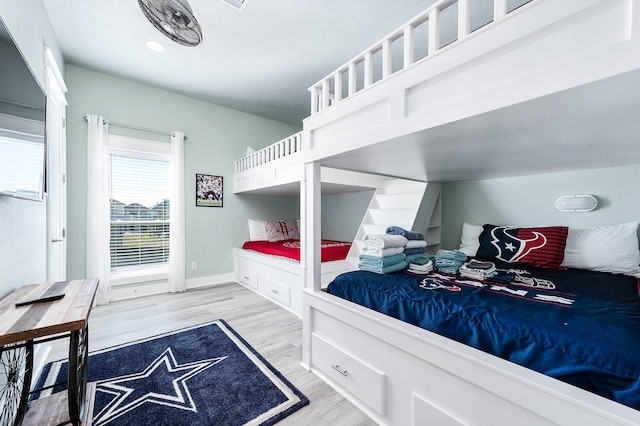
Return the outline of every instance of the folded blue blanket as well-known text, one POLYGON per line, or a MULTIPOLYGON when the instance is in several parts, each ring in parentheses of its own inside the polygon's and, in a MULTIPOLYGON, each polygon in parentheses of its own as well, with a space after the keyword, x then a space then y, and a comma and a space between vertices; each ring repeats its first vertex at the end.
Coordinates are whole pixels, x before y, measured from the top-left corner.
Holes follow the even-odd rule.
POLYGON ((413 248, 405 249, 404 252, 405 255, 422 254, 426 253, 426 248, 424 247, 420 247, 418 248, 413 248))
POLYGON ((466 261, 467 257, 467 255, 460 251, 456 250, 451 250, 439 249, 435 256, 436 260, 439 259, 449 259, 456 260, 462 262, 466 261))
POLYGON ((414 264, 423 265, 427 264, 430 260, 431 258, 432 257, 425 253, 418 253, 416 254, 411 254, 406 256, 405 261, 408 264, 412 263, 414 264))
POLYGON ((399 235, 403 236, 409 240, 424 240, 425 238, 423 234, 418 232, 408 231, 400 227, 396 226, 391 226, 386 229, 386 233, 393 235, 399 235))
POLYGON ((383 274, 398 271, 406 268, 408 264, 404 261, 395 264, 380 268, 373 267, 365 264, 359 263, 359 269, 364 271, 375 272, 373 273, 383 274))
POLYGON ((406 259, 405 253, 400 253, 391 256, 385 257, 378 257, 367 255, 360 255, 359 259, 362 264, 370 265, 374 267, 384 267, 398 263, 406 259))

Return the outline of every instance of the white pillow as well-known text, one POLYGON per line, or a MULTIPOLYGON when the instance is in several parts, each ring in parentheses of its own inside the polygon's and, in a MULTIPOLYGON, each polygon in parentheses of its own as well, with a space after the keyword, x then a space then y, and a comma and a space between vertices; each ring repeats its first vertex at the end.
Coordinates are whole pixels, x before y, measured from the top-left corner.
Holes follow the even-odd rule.
POLYGON ((248 222, 250 241, 266 241, 269 239, 267 235, 266 228, 267 221, 263 220, 255 220, 249 219, 248 222))
POLYGON ((624 224, 611 226, 570 227, 567 236, 564 259, 560 266, 563 267, 576 268, 629 275, 640 278, 640 252, 637 234, 638 222, 632 222, 624 224))
POLYGON ((248 156, 257 151, 253 148, 249 146, 247 146, 245 155, 248 156))
POLYGON ((461 240, 459 250, 468 256, 471 257, 475 256, 480 245, 479 241, 479 237, 483 230, 483 226, 472 225, 465 223, 463 224, 461 240))

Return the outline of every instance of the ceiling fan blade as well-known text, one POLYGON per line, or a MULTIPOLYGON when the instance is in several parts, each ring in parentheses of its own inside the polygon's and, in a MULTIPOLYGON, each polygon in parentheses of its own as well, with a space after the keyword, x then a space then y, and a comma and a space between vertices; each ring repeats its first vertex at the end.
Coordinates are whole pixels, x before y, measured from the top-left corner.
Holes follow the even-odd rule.
POLYGON ((139 5, 147 19, 162 33, 173 41, 186 46, 197 46, 202 40, 202 32, 199 24, 193 15, 187 0, 138 0, 139 5))

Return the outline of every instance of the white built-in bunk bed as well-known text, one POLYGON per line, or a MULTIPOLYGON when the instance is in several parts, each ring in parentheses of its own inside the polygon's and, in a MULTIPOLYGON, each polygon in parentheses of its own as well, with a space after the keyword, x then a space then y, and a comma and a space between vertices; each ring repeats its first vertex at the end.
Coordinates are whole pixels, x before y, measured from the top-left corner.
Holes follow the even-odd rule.
MULTIPOLYGON (((423 196, 424 183, 373 174, 328 168, 323 168, 321 191, 323 195, 349 194, 360 192, 373 192, 374 196, 367 212, 369 219, 357 234, 356 238, 374 229, 378 232, 384 232, 384 223, 397 223, 407 226, 413 224, 423 196), (390 211, 390 207, 397 207, 400 202, 407 208, 390 211), (395 195, 394 188, 401 188, 404 193, 395 195), (413 191, 406 192, 407 186, 413 186, 413 191)), ((302 132, 272 144, 237 161, 235 165, 234 182, 234 193, 253 194, 265 194, 283 196, 298 196, 304 188, 301 184, 304 180, 304 166, 302 155, 304 145, 302 132)), ((234 277, 235 281, 264 296, 302 318, 303 311, 302 295, 305 285, 304 249, 299 251, 301 262, 281 255, 265 254, 249 247, 234 248, 234 277)), ((357 265, 357 247, 352 247, 346 259, 321 261, 321 286, 325 287, 340 273, 354 269, 357 265)), ((296 241, 274 242, 282 251, 281 244, 292 247, 301 246, 296 241)), ((328 246, 345 241, 326 241, 328 246)), ((251 220, 253 227, 256 222, 268 222, 251 220)), ((259 247, 264 241, 257 241, 259 247)), ((350 234, 348 243, 352 243, 350 234)), ((290 227, 294 221, 289 220, 290 227)))
MULTIPOLYGON (((303 366, 324 379, 380 424, 493 425, 593 425, 640 425, 639 410, 451 339, 336 296, 323 288, 320 260, 320 198, 325 169, 339 169, 390 176, 425 182, 426 194, 438 182, 474 180, 636 164, 640 163, 640 120, 635 119, 640 103, 640 0, 534 0, 512 11, 508 0, 491 0, 492 22, 472 32, 473 10, 478 3, 471 0, 443 0, 312 87, 312 115, 305 120, 302 135, 305 145, 299 156, 302 170, 294 182, 300 182, 304 286, 303 299, 303 366), (456 41, 442 45, 441 22, 454 23, 456 41), (426 39, 426 56, 416 52, 426 39)), ((430 209, 431 214, 413 230, 424 230, 437 209, 430 209)))

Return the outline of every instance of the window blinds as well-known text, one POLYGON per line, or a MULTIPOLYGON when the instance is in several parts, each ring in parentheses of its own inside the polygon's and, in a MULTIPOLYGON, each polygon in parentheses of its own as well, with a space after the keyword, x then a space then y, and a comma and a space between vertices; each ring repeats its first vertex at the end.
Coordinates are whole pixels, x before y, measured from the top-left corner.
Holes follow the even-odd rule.
POLYGON ((149 266, 167 263, 169 256, 169 231, 170 227, 169 206, 169 162, 165 161, 132 156, 110 154, 109 159, 110 226, 110 243, 111 269, 149 266))

